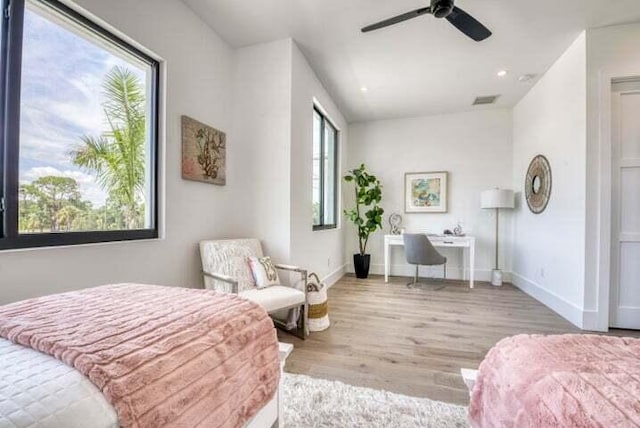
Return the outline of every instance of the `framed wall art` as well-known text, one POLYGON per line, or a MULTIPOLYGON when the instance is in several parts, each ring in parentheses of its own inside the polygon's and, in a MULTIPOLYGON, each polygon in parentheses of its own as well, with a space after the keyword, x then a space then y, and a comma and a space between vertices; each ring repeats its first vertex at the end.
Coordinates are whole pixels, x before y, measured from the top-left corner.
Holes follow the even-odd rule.
POLYGON ((200 122, 187 116, 182 116, 182 175, 183 179, 197 181, 219 185, 226 185, 226 134, 223 132, 200 122))
POLYGON ((405 173, 405 213, 447 213, 448 183, 448 172, 421 172, 419 173, 405 173))

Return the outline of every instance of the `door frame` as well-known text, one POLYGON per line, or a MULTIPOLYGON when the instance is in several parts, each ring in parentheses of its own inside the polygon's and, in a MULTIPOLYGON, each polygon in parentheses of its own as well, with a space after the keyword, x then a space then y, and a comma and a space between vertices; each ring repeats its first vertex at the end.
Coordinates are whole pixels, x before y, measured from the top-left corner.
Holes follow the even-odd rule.
POLYGON ((640 71, 636 68, 606 69, 600 72, 599 81, 599 103, 598 110, 600 119, 598 141, 599 175, 598 204, 599 208, 597 226, 598 231, 596 288, 597 292, 597 307, 595 311, 595 318, 585 323, 585 328, 600 331, 608 331, 610 322, 611 283, 612 241, 612 205, 613 201, 611 195, 613 172, 612 164, 613 160, 612 155, 612 83, 636 80, 640 80, 640 71))

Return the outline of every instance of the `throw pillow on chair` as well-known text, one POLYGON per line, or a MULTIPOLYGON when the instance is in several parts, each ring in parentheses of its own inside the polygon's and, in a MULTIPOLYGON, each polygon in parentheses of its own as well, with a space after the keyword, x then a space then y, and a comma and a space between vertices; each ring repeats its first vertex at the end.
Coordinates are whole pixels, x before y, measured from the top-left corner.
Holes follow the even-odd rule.
POLYGON ((280 283, 279 277, 277 271, 270 258, 271 257, 249 257, 249 264, 255 280, 256 286, 258 289, 266 288, 273 285, 279 285, 280 283))

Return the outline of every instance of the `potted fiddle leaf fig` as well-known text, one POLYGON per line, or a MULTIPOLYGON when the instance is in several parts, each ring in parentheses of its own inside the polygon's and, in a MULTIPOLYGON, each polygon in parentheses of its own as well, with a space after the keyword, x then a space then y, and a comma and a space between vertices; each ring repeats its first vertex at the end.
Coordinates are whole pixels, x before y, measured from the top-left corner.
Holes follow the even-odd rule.
POLYGON ((379 205, 382 198, 382 186, 377 177, 367 172, 364 163, 358 168, 348 171, 348 174, 344 176, 344 180, 350 183, 354 183, 355 191, 355 208, 343 211, 345 215, 356 226, 358 234, 359 244, 359 253, 353 255, 355 273, 357 278, 367 278, 370 266, 370 254, 365 253, 370 235, 379 229, 382 229, 382 219, 384 211, 379 205))

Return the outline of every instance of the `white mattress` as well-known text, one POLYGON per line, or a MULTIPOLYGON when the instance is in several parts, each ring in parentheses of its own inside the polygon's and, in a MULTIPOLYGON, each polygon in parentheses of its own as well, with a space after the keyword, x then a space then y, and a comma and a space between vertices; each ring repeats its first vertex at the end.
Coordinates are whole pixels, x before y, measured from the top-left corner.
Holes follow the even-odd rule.
POLYGON ((75 369, 52 357, 34 350, 17 345, 0 337, 0 428, 21 428, 25 427, 50 428, 76 428, 93 427, 97 428, 118 427, 118 419, 115 410, 106 400, 100 391, 85 377, 75 369))

